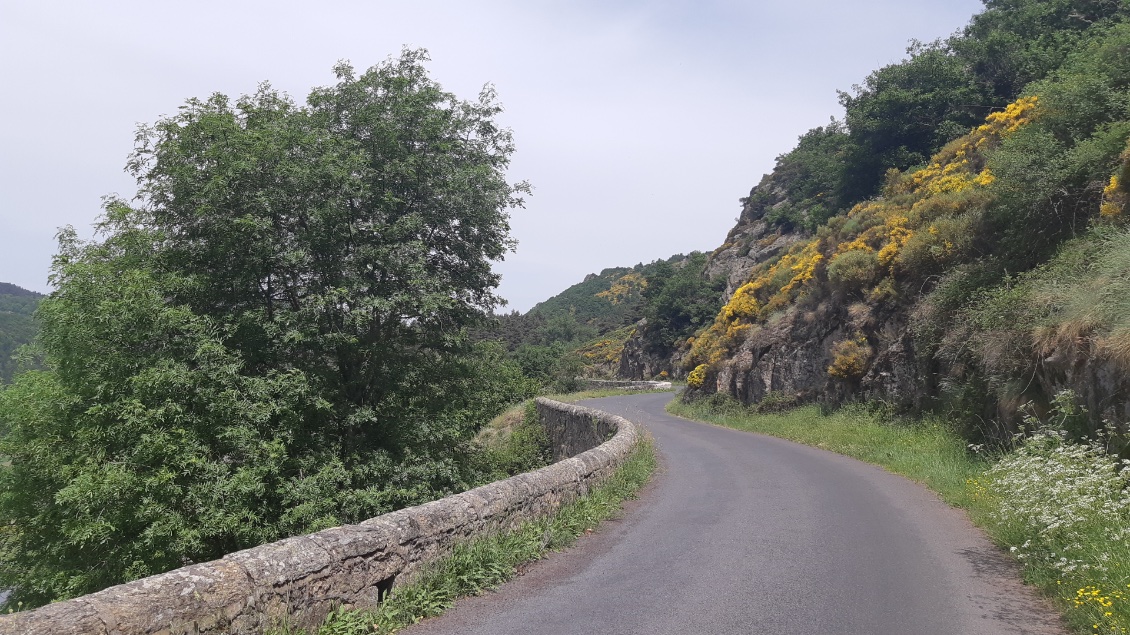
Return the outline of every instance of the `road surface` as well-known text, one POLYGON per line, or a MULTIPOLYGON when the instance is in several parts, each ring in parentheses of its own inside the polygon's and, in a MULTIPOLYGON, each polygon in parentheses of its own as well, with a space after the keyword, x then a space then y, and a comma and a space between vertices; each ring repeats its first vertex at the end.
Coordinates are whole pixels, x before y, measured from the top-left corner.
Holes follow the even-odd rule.
POLYGON ((451 611, 404 631, 411 635, 448 634, 725 634, 950 635, 1063 634, 1060 619, 1019 580, 1018 569, 974 528, 963 515, 920 486, 875 467, 828 452, 772 438, 678 419, 663 412, 670 393, 607 398, 584 403, 642 424, 654 434, 661 456, 661 471, 622 517, 581 540, 574 548, 535 564, 523 575, 493 592, 460 601, 451 611))

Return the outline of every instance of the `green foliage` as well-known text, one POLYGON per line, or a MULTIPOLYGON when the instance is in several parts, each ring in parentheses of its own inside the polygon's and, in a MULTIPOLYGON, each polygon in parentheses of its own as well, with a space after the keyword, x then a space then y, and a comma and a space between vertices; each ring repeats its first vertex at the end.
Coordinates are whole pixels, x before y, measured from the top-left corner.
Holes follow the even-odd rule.
POLYGON ((975 15, 961 37, 953 38, 951 44, 981 83, 1000 101, 1012 101, 1030 82, 1042 79, 1062 64, 1066 57, 1093 33, 1130 15, 1130 8, 1122 0, 985 0, 985 11, 975 15))
POLYGON ((0 473, 0 505, 9 530, 3 535, 0 577, 26 603, 37 604, 56 598, 72 596, 195 561, 211 559, 238 548, 281 537, 297 527, 289 512, 301 483, 285 484, 286 474, 302 468, 287 456, 288 438, 297 432, 300 410, 311 395, 308 384, 296 372, 257 377, 243 376, 240 360, 223 346, 216 324, 179 306, 169 306, 149 272, 117 269, 114 258, 97 259, 118 243, 112 240, 107 246, 85 248, 83 261, 69 264, 57 280, 60 291, 42 303, 43 341, 55 371, 25 373, 0 394, 0 417, 10 431, 0 444, 11 465, 0 473))
POLYGON ((966 69, 965 62, 941 43, 923 44, 916 41, 908 50, 909 60, 887 66, 869 75, 862 86, 856 86, 852 93, 839 93, 851 142, 845 162, 839 197, 846 201, 858 201, 875 193, 886 171, 891 168, 902 170, 923 163, 949 141, 963 135, 983 119, 992 101, 966 69))
POLYGON ((646 351, 653 354, 669 355, 695 333, 709 324, 720 309, 725 280, 720 277, 710 280, 704 274, 706 255, 699 252, 694 252, 682 262, 675 264, 669 262, 657 263, 647 279, 648 283, 643 295, 644 303, 643 315, 648 320, 642 335, 646 351))
POLYGON ((785 229, 803 229, 812 231, 852 203, 842 197, 845 189, 842 183, 847 155, 852 149, 852 143, 845 124, 834 119, 827 126, 814 128, 801 136, 795 149, 778 157, 773 172, 743 201, 752 216, 764 217, 771 225, 785 229))
POLYGON ((500 109, 489 89, 475 102, 458 101, 426 76, 424 51, 407 52, 358 76, 344 63, 336 68, 338 84, 313 91, 304 107, 264 85, 251 97, 190 100, 177 114, 141 130, 130 168, 142 187, 139 207, 111 200, 99 228, 101 241, 86 243, 64 230, 51 277, 57 291, 40 304, 41 344, 49 370, 24 374, 0 394, 0 424, 10 430, 0 450, 11 461, 0 469, 0 588, 16 588, 12 600, 39 605, 272 540, 373 516, 465 488, 471 478, 467 454, 471 435, 506 404, 531 394, 534 388, 497 345, 472 345, 465 332, 496 304, 491 264, 509 248, 507 211, 525 188, 504 180, 512 138, 493 121, 500 109))
POLYGON ((475 452, 476 468, 483 474, 476 480, 484 484, 543 467, 551 462, 551 449, 545 428, 537 419, 535 403, 531 400, 521 405, 515 406, 492 421, 492 428, 496 421, 509 427, 498 430, 484 429, 478 441, 479 445, 475 452), (491 436, 486 432, 495 432, 491 436))

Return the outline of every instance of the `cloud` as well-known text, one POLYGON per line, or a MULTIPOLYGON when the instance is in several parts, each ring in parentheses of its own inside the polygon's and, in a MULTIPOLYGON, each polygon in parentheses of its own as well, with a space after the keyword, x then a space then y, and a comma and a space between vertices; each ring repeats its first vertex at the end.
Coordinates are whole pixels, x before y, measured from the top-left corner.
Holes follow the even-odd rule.
POLYGON ((498 266, 511 308, 523 310, 604 267, 633 264, 720 245, 739 210, 738 201, 805 130, 839 114, 835 91, 861 81, 870 70, 899 59, 909 38, 931 40, 960 28, 980 5, 972 0, 949 2, 871 0, 853 3, 818 0, 745 2, 521 1, 307 2, 44 2, 8 3, 0 11, 0 79, 8 93, 0 109, 0 279, 44 291, 57 226, 90 227, 98 214, 100 196, 113 192, 131 196, 134 184, 122 171, 137 125, 174 111, 187 97, 251 92, 264 79, 302 100, 311 87, 332 82, 331 66, 342 58, 363 69, 399 52, 403 45, 427 47, 432 53, 431 73, 449 90, 468 99, 491 81, 506 109, 501 121, 514 129, 518 148, 510 173, 536 187, 525 210, 516 210, 511 223, 520 248, 498 266))

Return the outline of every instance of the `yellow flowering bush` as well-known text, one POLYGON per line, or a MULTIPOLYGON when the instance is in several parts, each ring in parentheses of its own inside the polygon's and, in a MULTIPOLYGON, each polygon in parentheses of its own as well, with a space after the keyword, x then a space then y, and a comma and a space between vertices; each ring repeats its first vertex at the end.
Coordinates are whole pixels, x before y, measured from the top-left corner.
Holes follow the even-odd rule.
POLYGON ((1110 219, 1121 218, 1130 200, 1130 142, 1121 156, 1122 164, 1118 173, 1112 176, 1108 184, 1104 189, 1100 209, 1101 217, 1110 219))
POLYGON ((858 334, 855 338, 837 342, 832 348, 833 360, 827 371, 830 376, 846 380, 853 380, 861 378, 866 372, 869 363, 873 354, 873 349, 869 346, 865 337, 858 334))
POLYGON ((620 277, 611 284, 610 288, 602 292, 596 294, 596 297, 607 299, 613 304, 619 304, 635 295, 638 295, 647 285, 646 279, 640 272, 632 271, 620 277))
POLYGON ((1121 185, 1119 174, 1112 176, 1108 185, 1104 188, 1102 200, 1100 207, 1100 215, 1104 218, 1110 219, 1120 217, 1125 209, 1127 201, 1127 195, 1121 185))
POLYGON ((705 381, 707 368, 706 364, 700 364, 688 374, 687 381, 688 386, 695 388, 701 387, 705 381))
POLYGON ((841 291, 849 291, 862 290, 873 283, 879 271, 879 262, 873 249, 866 248, 850 250, 836 254, 829 262, 827 266, 828 281, 841 291))
POLYGON ((984 165, 984 152, 999 145, 1001 139, 1011 134, 1033 119, 1037 114, 1038 96, 1033 96, 1020 99, 1008 105, 1004 111, 993 113, 986 118, 986 122, 967 135, 948 144, 937 154, 926 168, 917 171, 895 185, 895 193, 941 194, 948 192, 960 192, 975 186, 985 187, 995 182, 995 177, 984 165))

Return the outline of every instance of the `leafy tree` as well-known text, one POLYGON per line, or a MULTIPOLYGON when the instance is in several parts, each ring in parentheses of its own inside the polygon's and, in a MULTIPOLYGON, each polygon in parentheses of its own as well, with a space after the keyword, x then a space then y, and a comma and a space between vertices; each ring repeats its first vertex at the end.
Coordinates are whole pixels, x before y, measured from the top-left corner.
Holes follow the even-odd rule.
POLYGON ((700 252, 694 252, 676 266, 665 262, 648 279, 648 284, 644 292, 645 304, 644 315, 648 322, 643 336, 648 352, 669 356, 685 339, 712 322, 722 305, 722 294, 726 280, 722 277, 711 280, 703 275, 707 257, 700 252))
POLYGON ((12 600, 35 604, 79 594, 287 535, 362 519, 466 487, 465 441, 506 402, 532 390, 497 348, 472 344, 465 333, 498 303, 490 263, 509 250, 508 209, 520 204, 525 185, 507 183, 504 173, 513 148, 510 133, 493 122, 500 109, 489 88, 475 101, 460 101, 426 76, 424 51, 407 52, 358 76, 346 63, 336 66, 337 85, 314 90, 303 107, 266 85, 233 103, 223 95, 188 102, 179 113, 141 130, 129 168, 140 184, 141 205, 110 201, 100 228, 101 242, 83 243, 65 230, 52 274, 57 291, 41 305, 42 343, 50 371, 27 373, 0 395, 0 422, 13 430, 0 447, 11 462, 0 471, 0 516, 8 523, 0 541, 0 586, 17 589, 12 600))
POLYGON ((762 215, 770 224, 787 229, 801 228, 812 231, 846 207, 850 201, 841 199, 845 189, 842 182, 846 167, 844 161, 853 148, 851 138, 844 123, 833 119, 828 125, 812 129, 800 137, 798 144, 793 150, 778 157, 772 176, 767 178, 766 187, 758 186, 745 202, 753 215, 762 215))
POLYGON ((1062 64, 1069 54, 1094 32, 1130 14, 1130 6, 1121 0, 985 0, 985 11, 973 17, 961 36, 951 39, 951 46, 967 64, 980 83, 990 91, 998 105, 1016 98, 1028 83, 1042 79, 1062 64))
POLYGON ((966 133, 986 116, 992 103, 987 93, 966 70, 964 62, 941 43, 923 44, 916 41, 908 50, 910 58, 900 63, 887 66, 869 75, 862 86, 855 86, 852 93, 840 92, 840 98, 852 142, 848 149, 839 195, 844 202, 856 202, 876 192, 884 174, 890 168, 904 169, 923 163, 945 143, 966 133))

